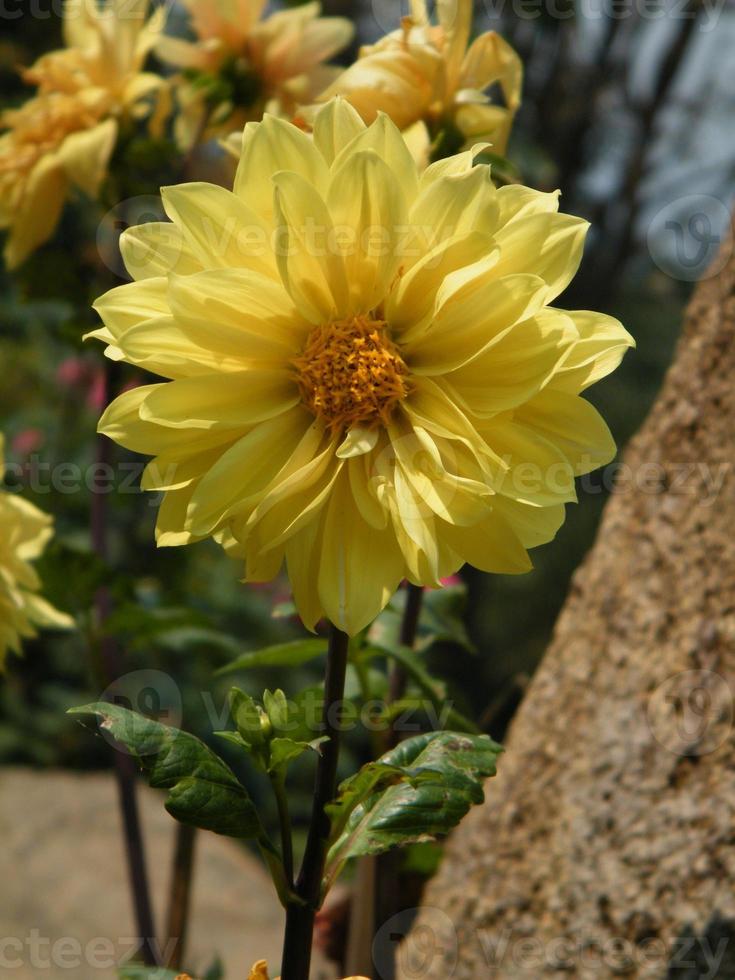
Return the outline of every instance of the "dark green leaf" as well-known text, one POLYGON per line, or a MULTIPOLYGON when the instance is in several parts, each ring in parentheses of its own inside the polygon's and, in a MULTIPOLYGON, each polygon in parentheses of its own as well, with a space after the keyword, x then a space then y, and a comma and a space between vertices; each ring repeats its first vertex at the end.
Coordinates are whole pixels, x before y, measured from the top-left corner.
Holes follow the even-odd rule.
POLYGON ((406 769, 380 760, 363 765, 359 771, 339 784, 337 798, 326 807, 331 823, 330 839, 335 842, 340 836, 350 816, 359 804, 370 796, 380 792, 390 786, 406 780, 410 778, 406 769))
POLYGON ((252 745, 244 739, 240 733, 228 730, 221 730, 219 731, 214 731, 213 734, 226 740, 238 747, 240 749, 250 753, 252 752, 252 745))
POLYGON ((102 729, 107 731, 136 757, 147 774, 151 787, 169 790, 165 803, 166 809, 180 822, 232 837, 264 840, 265 834, 251 799, 230 768, 209 748, 193 735, 161 724, 114 704, 99 702, 70 710, 71 714, 96 716, 102 729))
MULTIPOLYGON (((327 873, 327 884, 332 881, 346 860, 362 855, 376 854, 397 846, 443 836, 459 823, 470 807, 483 801, 483 780, 495 774, 497 756, 503 749, 488 736, 449 732, 434 732, 417 736, 401 743, 371 766, 385 766, 402 771, 403 778, 396 784, 387 787, 378 779, 373 789, 351 810, 345 822, 343 814, 333 811, 334 831, 331 836, 327 873)), ((348 783, 347 792, 360 797, 370 780, 359 773, 348 783), (362 777, 365 787, 358 782, 362 777)), ((345 810, 353 802, 345 799, 345 810)))
POLYGON ((326 641, 315 638, 274 645, 260 650, 247 652, 217 671, 217 675, 228 673, 239 670, 267 666, 287 666, 291 667, 303 664, 325 653, 326 649, 326 641))
POLYGON ((308 742, 298 741, 287 738, 274 738, 270 744, 270 754, 269 771, 273 772, 286 767, 288 763, 301 756, 304 752, 311 751, 320 752, 319 746, 328 739, 327 735, 308 742))

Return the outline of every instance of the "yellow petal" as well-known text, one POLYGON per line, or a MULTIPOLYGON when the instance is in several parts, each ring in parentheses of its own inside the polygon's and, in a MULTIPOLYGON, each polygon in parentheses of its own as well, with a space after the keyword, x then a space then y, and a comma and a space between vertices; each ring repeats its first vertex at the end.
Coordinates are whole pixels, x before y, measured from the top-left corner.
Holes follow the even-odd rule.
POLYGON ((319 596, 318 579, 320 561, 323 518, 322 514, 318 514, 314 519, 287 541, 285 547, 287 568, 295 605, 306 628, 313 631, 318 621, 325 616, 319 596))
POLYGON ((448 238, 433 247, 401 276, 396 287, 392 291, 386 303, 386 317, 393 331, 400 335, 403 343, 410 337, 416 338, 424 334, 429 326, 438 291, 445 278, 451 273, 479 262, 491 265, 500 254, 489 235, 476 231, 448 238))
POLYGON ((439 384, 427 377, 415 379, 413 391, 404 404, 404 409, 414 428, 424 429, 432 435, 462 443, 471 451, 486 474, 494 479, 498 472, 505 469, 498 455, 487 443, 460 408, 443 389, 439 384))
POLYGON ((432 234, 436 240, 494 227, 497 221, 498 210, 496 189, 490 180, 489 167, 477 166, 464 173, 444 176, 431 182, 423 193, 419 194, 413 206, 410 217, 411 222, 432 228, 432 234))
POLYGON ((465 280, 457 290, 446 289, 448 281, 461 274, 464 279, 464 269, 447 277, 437 296, 437 309, 431 324, 423 336, 413 343, 410 336, 403 341, 411 370, 418 374, 435 376, 452 371, 480 356, 506 329, 531 317, 541 308, 547 288, 546 283, 538 277, 530 274, 509 275, 498 279, 492 278, 492 268, 488 274, 465 280))
POLYGON ((476 156, 484 150, 488 148, 488 144, 477 144, 472 148, 437 161, 431 164, 421 173, 419 183, 419 193, 425 192, 435 181, 448 176, 467 174, 473 169, 476 156))
POLYGON ((133 388, 117 397, 104 412, 98 425, 98 431, 132 451, 152 455, 177 450, 184 456, 233 440, 232 431, 191 430, 158 425, 140 418, 141 405, 151 393, 165 386, 164 383, 133 388))
POLYGON ((497 486, 498 492, 512 499, 535 506, 547 507, 577 500, 574 484, 574 468, 562 450, 555 443, 534 427, 517 422, 513 419, 502 416, 489 421, 482 429, 482 434, 493 449, 508 464, 508 470, 497 486))
POLYGON ((176 547, 195 542, 198 539, 185 528, 185 520, 189 501, 196 486, 195 482, 180 489, 167 491, 159 508, 155 534, 157 547, 176 547))
MULTIPOLYGON (((330 58, 348 44, 354 35, 354 25, 345 17, 319 17, 321 5, 317 2, 303 4, 292 10, 278 11, 259 26, 271 28, 277 39, 269 48, 269 60, 277 63, 280 74, 287 79, 310 73, 322 62, 330 58)), ((312 94, 317 95, 325 86, 320 86, 312 94)))
POLYGON ((437 0, 436 7, 439 24, 447 40, 444 54, 446 65, 447 84, 451 91, 458 85, 460 70, 471 31, 472 23, 473 7, 472 3, 458 3, 454 0, 437 0))
POLYGON ((151 222, 127 229, 120 237, 120 248, 127 271, 136 280, 165 276, 172 271, 182 275, 188 275, 202 270, 202 265, 189 247, 181 230, 171 222, 151 222))
POLYGON ((249 980, 268 980, 267 962, 264 960, 260 960, 254 964, 247 979, 249 980))
POLYGON ((571 319, 577 330, 580 337, 563 366, 551 383, 554 388, 572 393, 580 392, 616 369, 628 348, 635 347, 635 341, 618 320, 605 314, 588 311, 564 312, 571 319))
POLYGON ((376 120, 347 145, 335 159, 332 170, 336 173, 351 158, 360 153, 372 151, 387 167, 398 182, 401 191, 410 206, 418 191, 418 174, 415 162, 399 129, 388 115, 380 113, 376 120))
POLYGON ((499 209, 498 222, 498 227, 502 227, 511 222, 534 214, 547 213, 553 213, 558 211, 559 191, 545 193, 520 185, 507 185, 498 189, 497 196, 497 201, 499 209))
POLYGON ((191 429, 224 430, 245 428, 286 411, 299 402, 300 398, 295 385, 283 371, 251 370, 218 375, 214 374, 183 379, 152 387, 140 405, 140 418, 165 427, 191 429))
POLYGON ((166 212, 181 231, 186 243, 197 260, 207 269, 231 267, 256 271, 274 278, 276 273, 269 228, 255 211, 249 208, 235 195, 221 187, 204 183, 189 183, 177 186, 162 188, 162 199, 166 212))
POLYGON ((137 282, 129 283, 112 289, 96 300, 93 306, 103 320, 113 337, 117 338, 128 328, 138 323, 169 312, 167 297, 167 280, 161 276, 137 282))
POLYGON ((96 338, 109 345, 105 352, 108 357, 114 360, 123 359, 124 355, 117 343, 125 331, 136 325, 169 313, 167 298, 167 282, 162 276, 127 284, 111 289, 96 300, 93 307, 104 322, 104 326, 86 334, 83 339, 96 338))
POLYGON ((234 193, 259 215, 270 221, 274 212, 272 176, 281 171, 289 171, 295 173, 311 184, 319 191, 325 191, 328 178, 327 164, 311 139, 294 125, 266 114, 260 124, 247 124, 243 134, 243 149, 234 184, 234 193))
POLYGON ((432 512, 407 478, 401 468, 396 468, 392 476, 392 492, 387 494, 390 501, 394 531, 409 572, 409 576, 414 583, 435 587, 439 587, 441 578, 446 571, 442 566, 441 542, 437 530, 437 522, 432 512))
POLYGON ((495 272, 498 276, 527 272, 543 278, 548 286, 545 302, 550 303, 565 289, 578 269, 584 246, 584 240, 589 225, 588 221, 564 214, 549 213, 528 216, 512 222, 495 233, 494 239, 501 251, 495 272))
POLYGON ((207 65, 207 53, 203 48, 196 44, 171 36, 165 35, 159 38, 155 48, 156 54, 162 61, 178 67, 205 70, 207 65))
POLYGON ((259 553, 255 555, 246 553, 245 582, 267 582, 279 575, 285 556, 285 546, 273 549, 266 553, 259 553))
POLYGON ((229 269, 207 271, 184 277, 173 275, 169 278, 168 299, 171 311, 184 334, 194 343, 209 350, 213 358, 221 358, 223 370, 230 370, 239 363, 241 368, 256 361, 284 364, 299 351, 309 325, 301 318, 281 283, 247 270, 229 269))
POLYGON ((461 87, 484 92, 494 82, 501 82, 505 105, 512 111, 516 110, 520 102, 523 73, 522 63, 516 52, 500 35, 493 31, 485 33, 476 38, 467 51, 461 69, 461 87))
POLYGON ((118 125, 114 119, 108 119, 96 126, 67 136, 58 150, 58 157, 69 180, 90 197, 95 198, 98 194, 101 183, 107 172, 109 161, 117 139, 118 125))
POLYGON ((64 42, 67 47, 83 49, 94 44, 96 37, 97 7, 86 0, 66 0, 64 7, 62 28, 64 42))
POLYGON ((364 123, 355 109, 345 100, 339 97, 331 100, 318 111, 315 117, 313 130, 314 142, 326 162, 331 166, 335 159, 348 144, 366 128, 364 123))
POLYGON ((56 609, 46 600, 42 596, 35 594, 25 594, 24 599, 25 613, 34 626, 45 629, 55 629, 66 630, 74 628, 75 622, 71 616, 56 609))
POLYGON ((372 123, 381 111, 387 114, 399 129, 404 129, 423 116, 432 100, 432 82, 425 74, 411 52, 393 46, 390 50, 378 50, 361 57, 342 73, 329 88, 319 96, 319 101, 325 101, 337 95, 343 95, 352 104, 365 122, 372 123))
POLYGON ((334 228, 327 206, 315 187, 297 173, 284 172, 274 175, 278 242, 276 258, 283 283, 295 305, 304 318, 315 324, 327 322, 345 316, 349 310, 348 299, 349 294, 344 261, 336 244, 334 228))
POLYGON ((505 574, 520 574, 528 572, 533 566, 525 549, 512 529, 498 514, 491 514, 487 519, 476 525, 468 527, 443 523, 439 532, 463 560, 481 571, 505 574))
POLYGON ((220 444, 198 451, 183 452, 178 448, 166 453, 162 453, 148 463, 141 477, 140 485, 142 490, 151 491, 176 490, 188 486, 194 481, 200 482, 226 451, 226 446, 220 444))
POLYGON ((347 473, 343 471, 335 485, 325 514, 319 562, 318 587, 321 604, 330 620, 350 635, 354 635, 370 623, 384 607, 396 590, 404 574, 404 563, 394 535, 390 531, 380 532, 363 520, 352 497, 347 473))
POLYGON ((556 311, 543 310, 534 316, 514 325, 498 334, 479 356, 459 369, 446 375, 441 384, 448 385, 468 413, 483 418, 521 406, 539 392, 554 376, 558 366, 564 362, 577 336, 571 321, 556 311))
POLYGON ((386 527, 390 510, 382 505, 375 491, 376 481, 373 466, 373 458, 367 454, 351 457, 348 461, 348 473, 352 495, 356 505, 363 519, 372 527, 382 530, 386 527))
POLYGON ((375 446, 378 440, 379 434, 377 429, 368 429, 357 427, 353 427, 347 434, 337 450, 336 455, 342 459, 347 459, 369 453, 375 446))
POLYGON ((616 456, 616 445, 607 425, 597 410, 587 401, 581 397, 551 388, 547 388, 536 395, 515 412, 515 420, 518 424, 530 427, 553 443, 567 458, 576 475, 581 475, 608 463, 616 456))
POLYGON ((54 155, 47 155, 40 160, 28 178, 18 210, 14 214, 4 252, 6 266, 12 270, 18 266, 40 245, 49 239, 56 228, 63 206, 68 184, 62 165, 54 155))
POLYGON ((233 507, 241 514, 249 517, 248 508, 253 509, 264 495, 276 477, 291 460, 306 431, 312 424, 312 419, 298 406, 290 411, 256 425, 251 431, 237 441, 209 468, 192 497, 187 517, 187 525, 196 535, 210 534, 220 523, 228 518, 233 507))
POLYGON ((534 506, 512 499, 498 493, 493 499, 493 508, 497 515, 503 518, 525 548, 537 547, 552 540, 563 523, 565 515, 565 506, 561 504, 543 507, 534 506))
POLYGON ((186 330, 186 325, 172 315, 162 315, 141 322, 126 330, 118 339, 117 343, 126 360, 155 374, 171 379, 178 379, 212 374, 217 371, 241 371, 248 366, 242 359, 226 358, 211 345, 203 346, 197 344, 186 330))
POLYGON ((410 432, 401 432, 397 429, 388 430, 397 462, 413 492, 414 500, 422 502, 423 515, 433 514, 450 523, 466 525, 475 524, 489 512, 492 492, 488 485, 464 477, 447 469, 436 445, 424 430, 417 428, 410 432))
POLYGON ((349 292, 349 313, 368 313, 377 306, 386 295, 401 262, 401 244, 404 239, 407 220, 406 202, 399 185, 386 163, 373 151, 361 151, 350 156, 336 172, 330 184, 327 201, 335 228, 349 230, 349 242, 344 249, 343 261, 349 292))
POLYGON ((306 449, 302 459, 298 452, 264 491, 263 498, 247 520, 248 531, 252 539, 254 548, 265 552, 286 542, 315 517, 327 501, 335 481, 344 464, 334 456, 335 440, 321 439, 317 432, 318 444, 314 445, 314 432, 308 430, 303 439, 306 449))

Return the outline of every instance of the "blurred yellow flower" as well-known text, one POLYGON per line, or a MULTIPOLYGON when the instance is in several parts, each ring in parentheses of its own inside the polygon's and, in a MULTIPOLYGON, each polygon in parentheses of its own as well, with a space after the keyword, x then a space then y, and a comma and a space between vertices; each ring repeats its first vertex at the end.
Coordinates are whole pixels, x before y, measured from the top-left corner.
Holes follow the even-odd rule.
POLYGON ((132 450, 156 456, 144 472, 143 487, 165 492, 157 527, 159 545, 178 545, 211 536, 245 560, 247 581, 274 578, 285 560, 299 611, 308 628, 325 615, 352 635, 375 617, 403 579, 434 586, 466 562, 489 572, 522 573, 531 567, 526 549, 552 539, 563 520, 565 503, 575 500, 574 477, 612 459, 616 447, 601 416, 578 392, 615 368, 632 339, 617 321, 600 313, 559 311, 549 305, 571 281, 580 260, 587 222, 557 212, 557 194, 542 194, 521 186, 493 187, 487 166, 474 166, 470 151, 431 165, 420 177, 398 128, 383 114, 369 128, 343 100, 335 100, 318 111, 313 138, 275 116, 247 125, 233 192, 201 182, 163 189, 163 202, 171 221, 133 227, 121 237, 126 266, 137 281, 107 292, 95 305, 105 324, 93 334, 108 343, 108 355, 143 367, 171 381, 139 387, 118 397, 101 420, 100 431, 132 450))
POLYGON ((401 130, 423 120, 434 140, 441 132, 454 134, 455 149, 469 148, 479 141, 490 141, 494 152, 503 154, 521 94, 522 64, 514 50, 495 32, 483 33, 468 47, 472 17, 472 0, 437 0, 438 24, 432 24, 424 0, 411 0, 411 15, 403 18, 401 28, 360 50, 358 59, 337 78, 318 99, 323 102, 336 95, 344 96, 357 110, 365 122, 371 123, 380 111, 386 112, 401 130), (492 104, 486 91, 497 83, 501 89, 505 106, 492 104))
POLYGON ((24 73, 24 79, 37 87, 37 94, 20 108, 0 114, 0 125, 7 130, 0 137, 0 228, 10 229, 4 252, 7 267, 14 268, 53 233, 69 190, 73 187, 92 197, 97 196, 117 139, 119 122, 127 115, 136 118, 152 111, 148 100, 165 89, 161 77, 140 70, 162 27, 163 8, 146 21, 147 0, 110 0, 101 8, 92 0, 67 0, 64 10, 64 36, 67 48, 44 55, 24 73))
MULTIPOLYGON (((41 583, 30 563, 41 555, 52 534, 52 519, 33 505, 15 494, 0 491, 0 614, 0 670, 3 666, 8 649, 17 654, 21 653, 21 640, 36 636, 36 628, 67 629, 73 627, 73 620, 53 607, 38 594, 41 583)), ((0 434, 0 482, 4 476, 4 439, 0 434)))
POLYGON ((190 12, 197 41, 191 42, 167 36, 160 39, 156 50, 162 59, 185 70, 192 81, 177 88, 182 113, 177 122, 179 141, 186 145, 201 137, 243 127, 247 121, 259 119, 265 111, 281 115, 291 115, 298 104, 313 100, 342 70, 323 64, 351 41, 354 30, 349 20, 339 17, 320 17, 321 5, 317 2, 306 3, 262 18, 266 0, 182 0, 190 12))

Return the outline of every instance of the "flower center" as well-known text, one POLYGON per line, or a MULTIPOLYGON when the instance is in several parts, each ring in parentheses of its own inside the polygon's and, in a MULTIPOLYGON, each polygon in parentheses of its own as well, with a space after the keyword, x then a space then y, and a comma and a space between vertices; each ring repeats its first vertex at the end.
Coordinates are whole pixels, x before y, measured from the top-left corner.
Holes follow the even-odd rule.
POLYGON ((311 331, 302 355, 293 361, 298 373, 298 382, 305 406, 334 433, 356 426, 371 428, 387 423, 396 405, 408 395, 407 367, 395 345, 389 339, 384 321, 361 315, 317 326, 311 331))

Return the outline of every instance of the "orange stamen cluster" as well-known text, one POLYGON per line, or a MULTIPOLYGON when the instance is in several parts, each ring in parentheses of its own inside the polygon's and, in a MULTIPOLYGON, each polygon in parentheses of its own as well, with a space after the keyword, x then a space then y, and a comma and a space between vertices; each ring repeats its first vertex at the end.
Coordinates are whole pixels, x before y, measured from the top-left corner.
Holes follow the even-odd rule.
POLYGON ((310 332, 303 354, 293 362, 298 372, 298 382, 305 406, 334 433, 345 431, 354 426, 372 428, 388 422, 396 405, 408 395, 407 368, 397 348, 388 337, 385 322, 362 315, 317 326, 310 332))

